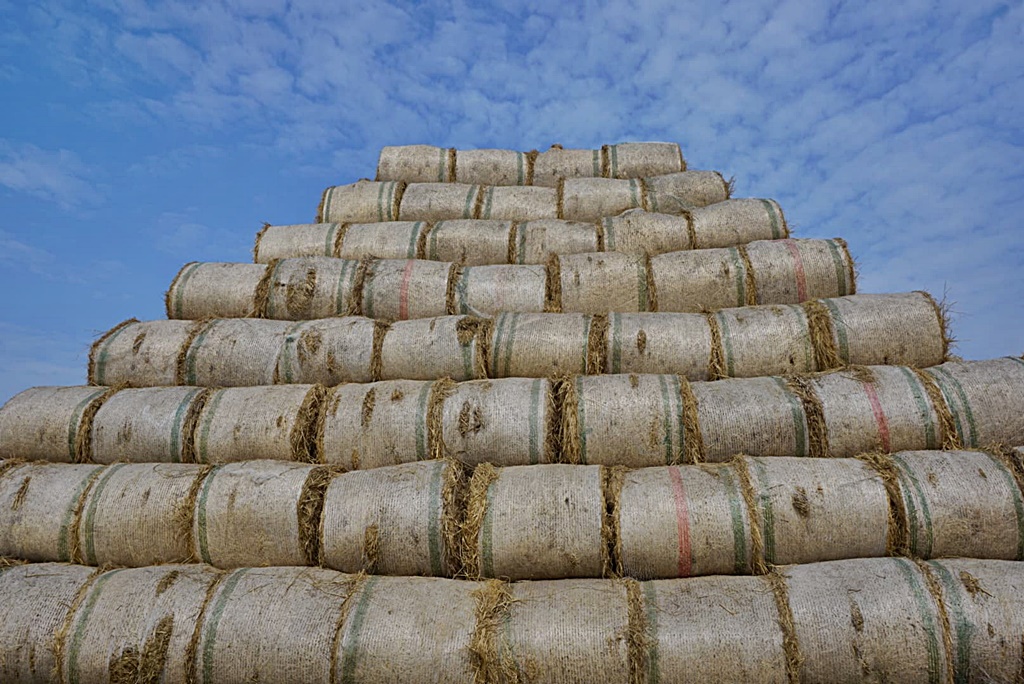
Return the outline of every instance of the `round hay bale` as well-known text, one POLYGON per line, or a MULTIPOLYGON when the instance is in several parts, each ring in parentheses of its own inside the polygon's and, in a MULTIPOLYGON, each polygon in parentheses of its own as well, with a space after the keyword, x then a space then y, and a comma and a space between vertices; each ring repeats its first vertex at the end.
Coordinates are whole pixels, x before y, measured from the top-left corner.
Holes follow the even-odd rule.
POLYGON ((611 178, 621 179, 640 178, 674 173, 686 170, 686 165, 678 143, 658 142, 632 142, 604 146, 602 150, 608 169, 606 175, 611 178))
POLYGON ((677 374, 692 380, 706 380, 709 376, 709 362, 712 351, 713 339, 707 318, 700 314, 672 313, 611 313, 608 317, 608 336, 606 345, 607 373, 656 373, 677 374))
POLYGON ((456 151, 455 182, 496 186, 520 186, 529 185, 529 161, 526 153, 516 151, 499 149, 472 149, 456 151))
POLYGON ((924 451, 908 451, 892 455, 899 477, 902 502, 907 516, 909 551, 912 555, 923 558, 959 557, 1024 560, 1024 499, 1012 472, 999 460, 983 452, 958 451, 952 452, 924 451))
POLYGON ((960 442, 964 447, 973 448, 995 444, 1024 445, 1024 360, 1017 357, 1006 357, 999 359, 965 363, 949 362, 924 371, 933 378, 952 414, 955 427, 960 442))
POLYGON ((552 146, 550 149, 540 152, 534 163, 533 184, 536 186, 557 187, 561 179, 570 178, 602 177, 602 157, 601 150, 581 149, 565 149, 560 146, 552 146))
POLYGON ((286 337, 297 325, 291 322, 253 319, 221 319, 209 322, 194 339, 185 352, 180 384, 208 387, 238 387, 275 384, 277 366, 286 337))
POLYGON ((460 218, 467 219, 475 218, 483 186, 449 183, 414 183, 407 186, 402 196, 400 210, 397 218, 403 221, 435 221, 460 218))
POLYGON ((544 311, 547 292, 547 268, 539 265, 492 265, 462 268, 455 292, 457 313, 478 316, 491 316, 503 312, 516 312, 531 313, 544 311))
POLYGON ((702 207, 729 199, 729 185, 717 171, 684 171, 683 172, 651 176, 643 179, 646 186, 648 200, 646 208, 654 212, 673 214, 680 214, 690 209, 702 207))
POLYGON ((501 186, 484 188, 480 203, 477 218, 484 219, 496 219, 510 221, 526 221, 542 219, 560 219, 558 193, 556 189, 543 187, 533 187, 501 186))
POLYGON ((386 329, 384 325, 367 318, 354 316, 309 321, 296 324, 289 328, 285 336, 276 371, 276 380, 281 383, 316 383, 331 386, 346 382, 371 382, 374 374, 375 345, 386 329))
POLYGON ((294 225, 276 226, 266 225, 257 237, 254 249, 254 262, 260 264, 268 264, 279 259, 303 257, 333 257, 338 236, 342 233, 342 223, 315 223, 294 225))
POLYGON ((381 351, 381 370, 380 379, 407 379, 422 380, 449 377, 457 382, 486 376, 486 355, 483 342, 487 337, 489 321, 467 316, 445 316, 433 318, 399 321, 391 325, 384 338, 381 351))
POLYGON ((502 466, 547 463, 555 461, 557 429, 553 383, 546 379, 508 378, 496 380, 482 380, 457 383, 446 393, 441 414, 441 433, 446 455, 470 465, 486 462, 502 466))
POLYGON ((514 258, 510 260, 517 264, 546 264, 553 254, 573 254, 600 251, 597 228, 594 223, 567 221, 551 219, 525 221, 516 225, 514 258))
POLYGON ((199 387, 157 387, 122 390, 112 394, 96 413, 91 432, 90 461, 106 464, 118 462, 151 462, 180 463, 194 460, 192 437, 198 412, 206 402, 208 392, 199 387))
POLYGON ((691 238, 690 221, 688 214, 674 215, 648 212, 640 209, 632 209, 619 215, 602 219, 605 251, 618 252, 652 255, 695 248, 691 238))
POLYGON ((679 581, 654 581, 641 584, 645 600, 649 648, 647 662, 648 681, 753 682, 788 684, 786 659, 778 609, 770 587, 762 577, 708 577, 679 581))
POLYGON ((353 307, 352 294, 359 265, 358 261, 321 257, 308 257, 278 261, 272 268, 265 308, 261 313, 265 318, 299 321, 345 315, 353 307))
POLYGON ((811 299, 851 295, 855 293, 853 266, 844 242, 840 240, 785 239, 755 241, 745 246, 755 279, 758 304, 797 304, 811 299))
POLYGON ((444 182, 452 180, 454 175, 455 151, 429 145, 405 145, 401 146, 384 146, 380 152, 375 179, 381 181, 431 182, 444 182))
POLYGON ((443 496, 451 465, 443 461, 428 461, 342 474, 332 481, 325 493, 322 523, 322 561, 328 567, 345 572, 366 572, 377 575, 408 575, 449 576, 457 570, 458 560, 449 554, 444 533, 454 534, 453 524, 446 524, 455 511, 446 511, 443 496))
POLYGON ((0 621, 0 681, 22 684, 48 684, 56 680, 57 662, 54 652, 54 635, 59 633, 71 613, 79 607, 81 593, 94 577, 95 569, 81 566, 46 563, 0 567, 0 605, 4 605, 4 619, 0 621))
POLYGON ((941 363, 946 360, 943 319, 933 300, 926 293, 907 293, 903 294, 870 294, 820 300, 828 310, 831 317, 834 344, 843 363, 866 365, 903 365, 923 368, 941 363))
POLYGON ((373 182, 364 179, 352 184, 327 188, 323 195, 317 222, 336 222, 341 223, 380 222, 399 220, 399 205, 402 201, 402 191, 405 187, 405 182, 373 182))
POLYGON ((750 573, 752 569, 752 541, 747 504, 742 495, 740 481, 731 465, 704 465, 698 466, 643 468, 625 474, 617 508, 620 546, 619 551, 623 574, 640 579, 750 573))
POLYGON ((691 210, 689 216, 693 233, 693 248, 716 248, 733 246, 763 240, 776 240, 789 237, 789 229, 781 208, 775 200, 744 198, 726 200, 691 210))
POLYGON ((104 387, 80 386, 76 387, 38 387, 25 390, 8 401, 0 410, 0 458, 70 462, 86 460, 89 435, 95 414, 110 394, 110 390, 104 387))
POLYGON ((646 209, 643 180, 637 179, 622 180, 605 178, 566 178, 562 184, 561 218, 573 221, 596 221, 604 217, 618 215, 625 211, 638 208, 646 209))
POLYGON ((844 558, 879 557, 886 555, 889 536, 889 500, 883 478, 865 462, 855 459, 757 458, 741 457, 736 464, 749 480, 750 489, 746 492, 748 504, 763 540, 763 561, 769 564, 810 563, 844 558))
POLYGON ((166 295, 166 311, 168 319, 201 320, 211 318, 240 318, 258 315, 257 292, 270 266, 259 264, 235 263, 206 263, 194 262, 185 266, 174 279, 166 295))
POLYGON ((890 681, 910 682, 914 681, 947 682, 947 647, 944 643, 939 610, 929 592, 926 580, 913 562, 902 558, 873 558, 794 566, 781 570, 792 615, 790 628, 799 646, 799 681, 861 682, 865 671, 878 674, 890 681))
POLYGON ((391 321, 442 316, 447 313, 447 302, 449 289, 454 288, 454 283, 450 283, 453 273, 452 264, 425 260, 377 260, 370 262, 362 290, 361 310, 367 317, 387 321, 391 321))
POLYGON ((431 260, 457 263, 464 266, 477 266, 508 263, 509 257, 509 240, 514 223, 510 221, 461 219, 436 222, 426 236, 424 257, 431 260))
POLYGON ((723 356, 725 374, 729 377, 756 377, 814 372, 818 370, 811 341, 811 336, 807 315, 802 307, 790 305, 773 305, 767 306, 724 309, 712 315, 719 329, 723 356))
POLYGON ((0 477, 0 557, 16 558, 35 562, 75 560, 78 551, 77 530, 81 520, 83 499, 103 470, 102 466, 71 464, 54 464, 38 462, 13 465, 5 469, 0 477))
POLYGON ((808 421, 803 404, 781 378, 754 378, 693 383, 691 388, 696 401, 699 428, 703 439, 703 458, 710 462, 725 462, 740 454, 759 456, 809 456, 811 452, 808 421))
POLYGON ((169 386, 180 384, 177 377, 179 357, 205 324, 195 321, 161 320, 146 322, 131 320, 124 323, 108 332, 93 345, 90 353, 88 378, 91 384, 113 386, 125 385, 134 387, 169 386))
POLYGON ((336 254, 329 255, 344 259, 359 260, 369 257, 385 259, 410 259, 419 257, 419 246, 424 235, 430 228, 430 224, 420 221, 392 221, 376 223, 354 223, 346 225, 339 248, 335 250, 336 254))
POLYGON ((657 296, 658 310, 665 312, 695 312, 712 311, 724 308, 746 306, 754 303, 750 271, 739 248, 708 249, 673 252, 655 256, 650 259, 650 272, 657 296))
POLYGON ((646 265, 646 257, 642 255, 610 252, 557 256, 552 258, 560 278, 562 311, 597 314, 612 312, 641 312, 650 310, 652 295, 648 288, 648 275, 646 265))
POLYGON ((497 470, 487 467, 478 467, 470 485, 467 519, 481 521, 477 529, 467 528, 467 545, 472 558, 466 564, 467 572, 485 577, 501 577, 515 580, 602 576, 607 558, 602 530, 605 505, 602 490, 602 469, 597 466, 549 464, 532 466, 513 466, 497 470))
POLYGON ((489 377, 548 377, 563 374, 586 374, 595 360, 592 356, 600 356, 600 348, 592 355, 590 348, 592 317, 585 314, 549 314, 501 313, 494 320, 490 349, 489 377))

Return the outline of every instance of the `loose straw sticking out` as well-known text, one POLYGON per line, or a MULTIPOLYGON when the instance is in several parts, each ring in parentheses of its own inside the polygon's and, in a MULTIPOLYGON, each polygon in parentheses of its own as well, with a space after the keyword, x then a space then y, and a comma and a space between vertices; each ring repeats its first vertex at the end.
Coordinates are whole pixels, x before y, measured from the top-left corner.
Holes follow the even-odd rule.
POLYGON ((462 521, 466 519, 469 471, 465 465, 453 459, 446 459, 443 465, 444 469, 442 488, 441 525, 441 532, 444 543, 444 564, 450 576, 463 576, 462 560, 464 556, 463 541, 460 533, 462 521))
POLYGON ((964 448, 951 410, 939 386, 931 375, 918 368, 911 368, 923 386, 936 414, 938 421, 941 448, 945 450, 958 450, 964 448))
POLYGON ((506 250, 506 260, 508 264, 516 264, 517 260, 517 246, 518 234, 521 229, 521 225, 519 221, 513 221, 509 231, 506 250))
POLYGON ((606 352, 608 342, 607 337, 609 326, 608 317, 605 313, 591 316, 591 322, 588 333, 586 356, 586 374, 591 375, 599 375, 606 372, 607 356, 606 352))
POLYGON ((684 219, 686 223, 686 229, 688 237, 689 249, 694 250, 699 248, 693 215, 690 210, 682 210, 680 217, 684 219))
POLYGON ((331 186, 329 186, 323 190, 316 212, 315 223, 320 223, 324 222, 324 212, 326 200, 328 193, 331 189, 331 186))
POLYGON ((459 263, 452 263, 447 276, 446 287, 446 313, 449 315, 455 315, 459 313, 457 299, 457 288, 462 276, 463 268, 459 263))
POLYGON ((827 426, 824 415, 823 404, 806 378, 794 376, 786 377, 786 384, 791 393, 799 399, 803 407, 808 429, 808 456, 815 458, 824 458, 830 455, 827 426))
POLYGON ((321 543, 322 535, 322 516, 326 491, 337 470, 327 466, 319 466, 312 469, 305 481, 297 505, 297 513, 299 533, 299 539, 305 555, 307 565, 322 566, 323 562, 321 543))
POLYGON ((735 185, 735 176, 731 177, 727 182, 721 173, 716 171, 715 173, 718 175, 722 182, 725 190, 725 195, 726 199, 730 199, 734 191, 735 185))
POLYGON ((569 376, 562 376, 555 381, 556 405, 560 407, 559 443, 560 447, 559 462, 574 464, 581 464, 582 449, 580 436, 579 409, 579 399, 576 378, 569 376))
POLYGON ((21 459, 7 459, 0 462, 0 478, 9 470, 21 465, 28 463, 28 461, 21 459))
POLYGON ((602 545, 602 577, 620 577, 622 573, 621 559, 622 555, 621 542, 619 509, 621 492, 628 469, 623 466, 601 466, 601 490, 603 502, 603 510, 601 531, 602 545))
POLYGON ((890 455, 878 452, 858 456, 881 477, 886 490, 889 506, 887 542, 887 554, 891 556, 905 556, 909 554, 909 531, 907 514, 903 495, 899 480, 898 471, 890 455))
POLYGON ((405 181, 401 181, 396 184, 393 198, 392 213, 394 220, 400 220, 400 211, 401 203, 408 185, 405 181))
POLYGON ((346 383, 328 389, 316 419, 315 428, 316 451, 319 463, 326 463, 327 459, 325 447, 325 436, 327 420, 328 416, 334 415, 341 400, 339 393, 340 388, 346 383))
POLYGON ((788 596, 788 590, 784 577, 774 568, 766 577, 775 598, 778 614, 778 620, 783 636, 783 648, 786 660, 786 669, 788 680, 791 684, 796 684, 801 681, 800 672, 803 662, 795 626, 795 622, 788 596))
POLYGON ((768 566, 765 560, 762 513, 752 482, 748 466, 746 461, 747 457, 741 455, 733 459, 731 463, 740 482, 742 495, 748 510, 751 539, 751 570, 753 574, 762 575, 768 573, 768 566))
POLYGON ((457 149, 453 147, 454 148, 448 148, 447 152, 448 160, 448 165, 446 181, 450 183, 455 182, 457 175, 457 149))
POLYGON ((813 352, 816 371, 823 371, 841 367, 843 363, 840 357, 835 341, 833 322, 828 310, 820 300, 809 300, 802 304, 808 323, 810 342, 813 352))
POLYGON ((324 401, 327 395, 327 388, 321 385, 314 385, 307 393, 296 416, 294 424, 290 434, 291 453, 293 460, 300 462, 316 463, 320 460, 319 456, 317 438, 317 425, 324 401))
POLYGON ((474 356, 474 378, 479 379, 487 379, 491 352, 491 334, 493 330, 493 319, 470 316, 463 316, 456 323, 456 331, 458 343, 464 347, 475 343, 476 349, 474 356))
POLYGON ((345 315, 352 316, 359 316, 363 315, 363 297, 366 280, 369 273, 372 269, 377 258, 373 256, 364 256, 360 261, 354 277, 350 292, 350 299, 348 309, 345 315))
POLYGON ((362 566, 365 572, 371 574, 375 574, 377 570, 377 565, 379 558, 379 525, 373 524, 365 528, 362 550, 362 566))
POLYGON ((595 228, 596 238, 596 245, 597 247, 596 251, 601 252, 606 252, 606 241, 604 221, 608 219, 597 219, 593 224, 595 228))
POLYGON ((746 292, 745 304, 749 306, 754 306, 758 304, 758 297, 756 273, 750 258, 746 245, 737 245, 737 251, 744 265, 745 275, 745 294, 746 292))
POLYGON ((261 229, 256 235, 253 250, 253 259, 254 263, 259 263, 259 250, 261 242, 265 234, 272 225, 268 222, 264 222, 261 229))
POLYGON ((98 338, 92 345, 89 352, 87 376, 89 385, 101 385, 100 379, 96 377, 97 362, 100 350, 105 344, 109 340, 127 326, 140 322, 135 318, 129 318, 108 331, 98 338))
POLYGON ((482 463, 475 468, 469 483, 469 489, 466 501, 466 512, 464 520, 461 526, 462 548, 462 568, 465 576, 474 579, 481 578, 481 564, 478 541, 488 506, 488 489, 497 480, 499 475, 497 469, 489 463, 482 463))
POLYGON ((216 319, 206 319, 195 321, 179 348, 176 360, 175 371, 175 385, 185 385, 192 384, 188 382, 188 356, 192 345, 199 336, 209 328, 213 326, 217 321, 216 319))
POLYGON ((637 180, 640 190, 640 207, 645 211, 651 211, 649 200, 649 189, 645 178, 639 178, 637 180))
MULTIPOLYGON (((256 286, 253 296, 252 309, 249 316, 259 318, 264 318, 268 317, 270 295, 274 276, 281 259, 274 259, 267 264, 264 272, 256 286)), ((168 317, 171 317, 170 309, 168 309, 168 317)), ((171 290, 168 290, 169 297, 171 290)))
POLYGON ((956 340, 951 331, 950 320, 950 316, 954 303, 948 300, 948 298, 945 294, 941 302, 937 302, 933 296, 926 291, 920 290, 914 292, 920 294, 926 298, 932 306, 936 315, 943 346, 943 360, 948 361, 953 360, 951 356, 952 349, 956 346, 956 340))
POLYGON ((715 380, 724 379, 728 377, 725 360, 721 330, 716 317, 714 313, 705 313, 705 317, 709 327, 710 335, 710 355, 708 369, 708 376, 710 380, 715 380))
POLYGON ((197 463, 196 442, 196 433, 201 413, 214 390, 205 387, 193 398, 182 423, 181 432, 181 441, 182 445, 181 458, 182 463, 197 463))
POLYGON ((646 252, 644 256, 645 262, 644 266, 646 282, 647 298, 647 312, 658 312, 658 301, 656 283, 653 272, 651 260, 651 255, 646 252))
POLYGON ((372 381, 381 381, 383 374, 383 365, 382 356, 383 344, 390 325, 382 321, 375 321, 374 324, 370 368, 370 374, 372 381))
POLYGON ((951 625, 949 616, 943 596, 943 592, 940 582, 926 562, 915 557, 913 561, 921 571, 933 600, 936 605, 942 629, 942 636, 945 653, 945 662, 947 681, 952 682, 957 681, 951 625))
POLYGON ((845 295, 852 295, 856 294, 857 290, 858 270, 857 263, 850 251, 847 242, 842 238, 833 238, 833 241, 838 244, 846 259, 846 266, 849 286, 845 295))
POLYGON ((85 564, 81 554, 79 539, 79 534, 85 503, 100 476, 105 471, 101 468, 97 468, 89 477, 80 497, 77 502, 71 518, 71 522, 68 530, 69 548, 67 558, 61 558, 62 561, 81 564, 85 564))
POLYGON ((683 427, 684 431, 684 461, 688 464, 698 464, 706 461, 706 449, 699 421, 698 403, 688 379, 682 376, 677 376, 680 388, 683 427))
POLYGON ((457 384, 449 378, 441 378, 433 383, 429 392, 426 418, 428 451, 430 459, 439 459, 444 457, 447 451, 443 436, 443 402, 454 393, 457 384))
POLYGON ((206 589, 204 600, 196 617, 193 631, 189 642, 186 648, 184 660, 187 668, 186 684, 195 684, 198 680, 198 648, 202 630, 207 614, 208 608, 219 586, 234 571, 218 571, 212 579, 206 589))
POLYGON ((175 318, 175 313, 173 310, 173 295, 179 282, 186 270, 199 262, 192 261, 187 263, 179 270, 168 289, 164 295, 164 300, 166 316, 169 320, 175 318))
POLYGON ((547 421, 545 431, 545 461, 549 463, 560 462, 561 446, 562 406, 558 394, 558 378, 550 378, 548 382, 545 397, 547 413, 547 421))
POLYGON ((565 179, 561 178, 557 181, 556 208, 556 218, 564 221, 564 191, 565 179))
POLYGON ((173 631, 174 616, 169 614, 163 617, 143 643, 141 652, 133 645, 128 646, 119 654, 111 655, 108 667, 109 684, 136 684, 142 682, 158 682, 163 672, 168 648, 173 631))
POLYGON ((87 404, 81 415, 74 441, 75 463, 88 463, 92 461, 91 449, 93 425, 96 415, 106 401, 123 388, 123 386, 111 387, 87 404))
POLYGON ((558 254, 551 254, 547 261, 545 272, 546 276, 545 289, 544 312, 549 313, 562 313, 561 271, 560 266, 560 260, 558 254))
POLYGON ((485 197, 491 189, 491 187, 486 185, 478 185, 476 192, 477 192, 472 211, 471 218, 476 219, 482 218, 483 206, 485 197))
POLYGON ((79 588, 69 607, 64 620, 54 634, 51 647, 54 660, 54 664, 51 676, 53 681, 64 682, 64 669, 65 649, 67 645, 67 638, 76 615, 96 580, 106 571, 102 568, 97 568, 79 588))
POLYGON ((630 684, 644 684, 647 680, 647 668, 650 650, 651 646, 647 616, 647 609, 640 583, 633 578, 625 578, 618 580, 625 587, 628 613, 627 643, 630 684))
POLYGON ((188 550, 188 555, 181 561, 188 563, 196 562, 195 549, 195 543, 193 531, 193 517, 200 489, 214 467, 205 465, 197 467, 195 477, 185 498, 176 507, 173 515, 174 537, 175 542, 182 542, 182 546, 188 550))
POLYGON ((610 150, 611 146, 606 144, 601 146, 600 155, 601 177, 606 178, 611 178, 611 159, 610 150))
POLYGON ((342 251, 345 238, 351 224, 347 222, 338 223, 339 227, 332 247, 331 256, 334 258, 340 258, 342 251))
POLYGON ((521 679, 509 646, 501 637, 504 627, 510 616, 512 606, 515 602, 507 583, 497 579, 484 582, 473 594, 476 604, 476 622, 469 646, 470 658, 474 673, 474 684, 519 684, 521 679))
POLYGON ((984 451, 997 460, 998 460, 1011 472, 1019 490, 1024 494, 1024 458, 1012 447, 1004 445, 993 445, 984 451))

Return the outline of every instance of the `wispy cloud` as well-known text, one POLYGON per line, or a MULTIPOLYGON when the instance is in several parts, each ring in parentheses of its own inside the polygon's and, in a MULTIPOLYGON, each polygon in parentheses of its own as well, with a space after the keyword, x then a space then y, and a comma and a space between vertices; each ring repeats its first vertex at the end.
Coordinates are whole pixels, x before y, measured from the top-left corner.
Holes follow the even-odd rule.
POLYGON ((77 154, 66 149, 46 150, 29 143, 0 139, 0 185, 14 191, 27 193, 44 200, 54 202, 67 211, 78 208, 83 205, 94 206, 102 199, 93 182, 87 180, 93 171, 81 161, 77 154))

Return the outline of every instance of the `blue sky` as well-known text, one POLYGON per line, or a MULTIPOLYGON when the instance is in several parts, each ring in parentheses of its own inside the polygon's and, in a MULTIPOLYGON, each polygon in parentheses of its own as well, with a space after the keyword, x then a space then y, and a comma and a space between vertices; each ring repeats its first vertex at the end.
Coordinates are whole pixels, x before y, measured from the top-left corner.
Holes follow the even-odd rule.
POLYGON ((626 140, 678 140, 692 168, 716 169, 736 178, 736 195, 777 198, 800 237, 844 236, 858 260, 862 292, 927 290, 955 301, 958 354, 975 359, 1024 352, 1024 4, 1000 2, 667 2, 355 2, 228 0, 193 2, 0 0, 0 289, 0 402, 29 385, 83 383, 87 350, 93 337, 127 317, 162 318, 162 294, 181 265, 190 260, 246 261, 260 224, 311 222, 323 187, 372 175, 381 145, 411 143, 532 150, 557 142, 579 148, 626 140))

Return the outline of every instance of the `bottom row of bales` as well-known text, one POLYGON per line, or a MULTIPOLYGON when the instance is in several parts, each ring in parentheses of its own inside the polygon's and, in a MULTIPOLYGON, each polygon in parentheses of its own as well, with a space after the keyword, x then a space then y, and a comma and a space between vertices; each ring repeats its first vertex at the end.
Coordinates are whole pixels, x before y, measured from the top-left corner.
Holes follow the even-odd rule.
POLYGON ((323 569, 269 567, 220 571, 198 564, 110 570, 63 564, 17 565, 0 570, 0 604, 8 608, 0 626, 0 680, 7 682, 191 682, 223 684, 261 682, 530 682, 675 682, 679 681, 850 682, 874 678, 902 682, 1020 681, 1024 624, 1024 562, 957 559, 927 562, 888 557, 783 567, 766 576, 697 578, 640 582, 633 580, 564 580, 514 583, 343 574, 323 569))

